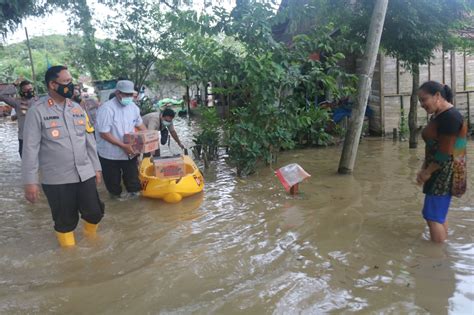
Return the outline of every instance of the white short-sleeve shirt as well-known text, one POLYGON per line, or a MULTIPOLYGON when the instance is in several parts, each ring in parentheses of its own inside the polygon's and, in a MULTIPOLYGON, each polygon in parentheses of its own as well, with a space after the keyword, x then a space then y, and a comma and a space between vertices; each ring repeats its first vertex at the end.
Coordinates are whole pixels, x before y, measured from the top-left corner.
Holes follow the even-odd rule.
POLYGON ((113 160, 129 160, 128 155, 119 147, 107 141, 100 136, 100 133, 110 133, 119 140, 122 141, 125 134, 131 133, 135 132, 135 127, 143 124, 139 108, 134 104, 124 106, 119 102, 117 98, 113 98, 100 106, 97 112, 96 125, 95 129, 97 142, 97 152, 100 157, 113 160))

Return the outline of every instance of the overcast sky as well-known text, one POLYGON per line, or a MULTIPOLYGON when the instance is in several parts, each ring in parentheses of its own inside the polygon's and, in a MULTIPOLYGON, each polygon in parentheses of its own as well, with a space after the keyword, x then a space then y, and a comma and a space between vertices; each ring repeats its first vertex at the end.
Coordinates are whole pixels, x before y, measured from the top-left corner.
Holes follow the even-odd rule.
MULTIPOLYGON (((66 14, 59 11, 51 15, 40 18, 27 18, 17 29, 13 34, 9 34, 6 38, 6 43, 9 44, 24 41, 26 38, 25 31, 25 27, 27 27, 29 36, 31 38, 37 36, 56 34, 67 34, 70 29, 66 14)), ((95 20, 105 19, 107 15, 111 13, 111 9, 103 5, 98 4, 96 0, 87 0, 95 20)), ((213 2, 230 9, 235 0, 214 0, 213 2)), ((205 7, 204 2, 206 0, 193 0, 193 6, 195 10, 201 10, 205 7)), ((100 28, 97 28, 96 36, 100 38, 105 38, 107 34, 101 32, 100 28)))
MULTIPOLYGON (((26 19, 13 34, 9 34, 6 39, 7 44, 24 41, 26 39, 25 30, 25 26, 28 30, 28 33, 30 38, 37 36, 56 34, 61 34, 63 35, 68 33, 70 29, 66 14, 59 11, 41 18, 31 17, 26 19)), ((96 0, 87 0, 95 19, 105 18, 110 13, 110 9, 102 5, 98 4, 96 0)), ((96 35, 99 37, 103 37, 106 35, 98 30, 96 35)))

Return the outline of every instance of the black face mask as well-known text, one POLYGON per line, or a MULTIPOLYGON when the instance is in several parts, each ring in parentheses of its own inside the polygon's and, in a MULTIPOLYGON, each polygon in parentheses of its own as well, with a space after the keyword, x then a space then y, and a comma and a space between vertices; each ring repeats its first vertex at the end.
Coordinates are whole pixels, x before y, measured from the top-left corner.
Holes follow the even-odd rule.
POLYGON ((20 95, 21 96, 27 99, 32 99, 35 95, 35 94, 34 90, 32 90, 25 92, 21 92, 20 95))
POLYGON ((56 90, 57 93, 62 96, 66 98, 72 98, 72 97, 74 93, 74 84, 71 82, 66 85, 56 82, 58 84, 58 88, 56 90))

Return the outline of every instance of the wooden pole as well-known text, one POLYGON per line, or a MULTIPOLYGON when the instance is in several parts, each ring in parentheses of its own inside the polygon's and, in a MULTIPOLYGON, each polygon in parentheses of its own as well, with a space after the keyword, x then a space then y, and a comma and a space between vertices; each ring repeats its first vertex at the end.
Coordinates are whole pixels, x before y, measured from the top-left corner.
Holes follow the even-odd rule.
MULTIPOLYGON (((466 65, 467 61, 466 50, 464 50, 463 55, 463 91, 467 91, 467 69, 466 65)), ((470 94, 471 93, 467 92, 467 104, 468 122, 468 129, 472 128, 471 127, 471 122, 470 103, 470 94)))
POLYGON ((27 43, 27 45, 29 53, 30 63, 31 63, 32 77, 33 84, 35 88, 36 93, 37 92, 36 81, 35 71, 34 68, 34 64, 32 56, 31 48, 28 33, 27 29, 25 26, 25 31, 27 43))
POLYGON ((410 97, 410 109, 408 117, 410 135, 409 136, 409 148, 417 148, 418 124, 417 111, 418 113, 418 102, 417 91, 420 85, 420 79, 419 64, 412 64, 411 69, 412 67, 412 93, 410 97))
POLYGON ((396 94, 401 94, 400 91, 400 63, 398 57, 396 60, 396 94))
POLYGON ((385 18, 388 4, 388 0, 377 0, 372 15, 364 55, 362 71, 359 79, 357 103, 352 112, 344 143, 343 151, 340 160, 338 172, 342 174, 348 174, 352 173, 355 163, 359 143, 368 99, 371 88, 372 79, 380 43, 385 18))
POLYGON ((442 58, 441 56, 442 60, 442 83, 445 84, 446 84, 446 70, 445 55, 444 46, 442 49, 442 58))
POLYGON ((466 50, 464 50, 463 55, 463 90, 466 91, 467 91, 467 69, 466 65, 467 61, 466 50))
POLYGON ((456 106, 457 104, 456 97, 457 99, 457 91, 456 84, 457 86, 456 73, 456 54, 454 50, 452 50, 450 51, 451 61, 451 67, 450 71, 451 79, 451 89, 453 93, 453 105, 456 106))
POLYGON ((470 94, 468 91, 467 96, 467 105, 468 121, 468 129, 472 128, 471 127, 471 121, 470 104, 470 94))
POLYGON ((379 61, 379 70, 380 98, 380 121, 381 131, 382 135, 385 135, 385 95, 384 82, 385 70, 384 66, 385 60, 383 53, 380 53, 379 56, 380 56, 379 61))

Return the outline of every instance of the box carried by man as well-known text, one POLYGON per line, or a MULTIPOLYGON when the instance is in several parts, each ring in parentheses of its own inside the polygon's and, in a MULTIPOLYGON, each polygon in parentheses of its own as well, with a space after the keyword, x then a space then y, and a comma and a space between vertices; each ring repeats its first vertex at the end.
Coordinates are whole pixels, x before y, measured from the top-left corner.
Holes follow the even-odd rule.
POLYGON ((124 144, 131 144, 133 149, 137 153, 148 153, 157 150, 159 146, 159 132, 156 130, 148 130, 144 131, 140 131, 132 133, 126 134, 124 136, 124 144))

